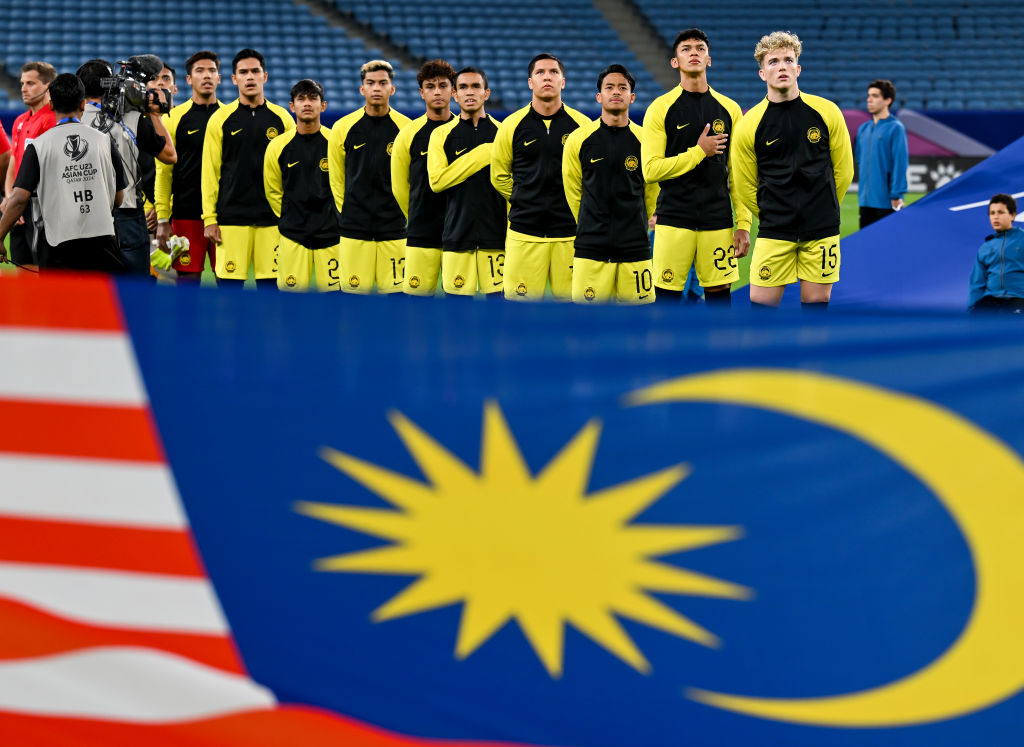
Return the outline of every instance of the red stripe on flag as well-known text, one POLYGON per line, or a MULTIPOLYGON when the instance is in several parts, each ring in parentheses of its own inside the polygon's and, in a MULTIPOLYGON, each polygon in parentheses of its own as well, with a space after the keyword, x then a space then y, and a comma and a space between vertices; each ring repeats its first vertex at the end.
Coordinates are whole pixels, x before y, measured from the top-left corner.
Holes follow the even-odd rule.
POLYGON ((205 576, 187 533, 183 531, 129 528, 4 517, 0 514, 0 561, 52 564, 123 570, 184 576, 205 576))
POLYGON ((134 407, 72 405, 0 399, 0 452, 6 452, 111 459, 150 462, 164 462, 163 455, 147 410, 134 407))
POLYGON ((115 723, 77 719, 59 719, 0 712, 0 732, 10 743, 25 747, 136 747, 141 744, 150 747, 279 747, 283 745, 300 745, 304 747, 474 747, 511 747, 510 743, 421 739, 400 736, 315 708, 287 706, 268 711, 255 711, 201 721, 161 725, 115 723))
POLYGON ((224 636, 154 632, 102 627, 77 622, 53 615, 17 601, 0 598, 0 628, 4 633, 0 638, 0 659, 19 659, 56 654, 95 646, 140 646, 168 651, 222 670, 242 674, 244 670, 231 639, 224 636))
POLYGON ((35 275, 19 274, 12 278, 3 278, 0 293, 0 326, 37 327, 95 331, 118 331, 123 329, 120 307, 113 282, 107 277, 96 275, 51 274, 41 277, 35 275))

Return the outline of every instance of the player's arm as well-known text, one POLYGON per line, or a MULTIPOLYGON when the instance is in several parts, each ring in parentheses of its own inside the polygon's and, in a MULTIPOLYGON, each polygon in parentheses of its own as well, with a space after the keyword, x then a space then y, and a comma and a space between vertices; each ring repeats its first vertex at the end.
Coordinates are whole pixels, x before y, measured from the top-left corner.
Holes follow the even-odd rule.
POLYGON ((217 212, 223 153, 223 124, 224 118, 218 115, 225 110, 222 106, 209 120, 204 137, 202 153, 201 180, 202 215, 205 226, 216 225, 218 221, 217 212))
POLYGON ((759 116, 756 121, 750 119, 750 112, 733 132, 733 140, 729 147, 730 159, 730 189, 736 211, 742 207, 755 216, 758 212, 757 197, 758 171, 754 143, 759 116))
POLYGON ((899 203, 902 207, 902 201, 908 187, 907 182, 907 172, 909 164, 908 142, 906 132, 903 127, 898 126, 893 128, 892 142, 891 146, 893 158, 893 173, 889 197, 892 203, 899 203))
POLYGON ((409 173, 411 161, 411 154, 410 150, 413 137, 419 128, 408 126, 402 129, 395 139, 390 160, 391 178, 391 189, 396 201, 407 219, 409 215, 410 185, 410 178, 409 173))
POLYGON ((514 133, 521 118, 515 118, 509 117, 499 128, 492 146, 490 168, 490 177, 492 185, 508 202, 511 198, 513 187, 512 160, 513 154, 512 149, 514 133))
MULTIPOLYGON (((155 164, 156 172, 154 187, 154 203, 158 221, 166 221, 170 219, 171 211, 171 188, 174 164, 167 164, 161 161, 157 160, 155 164)), ((165 126, 169 137, 176 148, 176 131, 182 112, 176 106, 164 119, 165 126)))
POLYGON ((695 145, 684 152, 670 157, 666 157, 667 137, 665 129, 666 104, 656 100, 646 111, 643 123, 641 141, 641 162, 644 179, 648 182, 658 182, 678 177, 692 170, 706 158, 705 152, 699 145, 695 145))
POLYGON ((265 152, 263 173, 264 189, 269 205, 277 217, 281 218, 283 194, 283 182, 279 159, 283 149, 285 136, 279 136, 270 143, 265 152))
POLYGON ((576 222, 579 223, 579 215, 582 198, 582 167, 580 161, 580 151, 582 144, 581 129, 576 129, 568 138, 563 149, 562 168, 562 181, 566 200, 576 222))
MULTIPOLYGON (((736 182, 730 170, 729 181, 730 195, 734 213, 734 223, 736 231, 749 231, 752 223, 751 211, 742 200, 736 189, 736 182)), ((742 118, 742 111, 739 106, 734 104, 728 107, 733 125, 731 130, 734 135, 742 118)))
POLYGON ((332 129, 328 142, 329 179, 337 210, 342 212, 345 192, 345 162, 346 158, 345 141, 353 121, 346 116, 336 123, 332 129))
POLYGON ((852 182, 854 171, 854 163, 851 139, 845 120, 839 108, 830 102, 825 113, 830 137, 830 149, 836 188, 837 200, 841 202, 852 182))
POLYGON ((444 147, 447 138, 453 128, 443 127, 435 130, 432 134, 428 146, 427 167, 429 184, 433 192, 442 192, 466 181, 470 177, 491 164, 493 143, 482 143, 449 163, 444 147))

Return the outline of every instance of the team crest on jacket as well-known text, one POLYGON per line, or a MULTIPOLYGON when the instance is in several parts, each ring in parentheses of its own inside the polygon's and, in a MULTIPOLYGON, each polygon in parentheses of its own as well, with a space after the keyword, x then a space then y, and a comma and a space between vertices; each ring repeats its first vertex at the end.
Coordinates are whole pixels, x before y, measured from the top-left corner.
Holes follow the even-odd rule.
POLYGON ((266 131, 267 140, 271 140, 278 136, 279 132, 276 127, 269 127, 266 131))
POLYGON ((409 284, 410 288, 417 289, 420 285, 420 279, 414 275, 409 278, 409 284))
POLYGON ((820 130, 816 127, 811 127, 807 132, 807 139, 813 144, 818 143, 821 139, 821 134, 820 130))
POLYGON ((662 274, 662 280, 666 282, 670 282, 674 279, 674 274, 673 270, 669 269, 665 269, 662 274))
POLYGON ((464 287, 465 283, 465 279, 461 275, 457 275, 454 279, 453 284, 455 288, 460 288, 464 287))
POLYGON ((715 119, 712 125, 712 129, 715 134, 723 134, 725 131, 725 122, 721 119, 715 119))
POLYGON ((594 288, 588 286, 584 292, 584 296, 588 301, 592 301, 596 296, 596 292, 594 288))
POLYGON ((563 134, 562 138, 561 139, 561 144, 564 146, 567 140, 568 136, 568 134, 563 134))
POLYGON ((67 141, 64 147, 64 152, 72 161, 76 162, 82 159, 88 151, 88 143, 81 139, 80 135, 74 134, 67 137, 67 141))
POLYGON ((319 165, 320 170, 324 172, 328 171, 329 165, 328 158, 325 157, 320 160, 319 165))
POLYGON ((770 279, 772 273, 770 267, 764 264, 759 270, 759 278, 766 281, 770 279))
POLYGON ((639 162, 637 156, 629 155, 625 160, 625 168, 630 172, 634 171, 638 168, 639 162))
POLYGON ((393 141, 388 143, 386 148, 386 152, 388 156, 391 156, 393 148, 394 143, 393 141))
POLYGON ((525 282, 520 282, 516 288, 516 294, 519 296, 527 296, 527 287, 525 282))
POLYGON ((236 269, 236 265, 234 261, 227 261, 225 265, 225 271, 229 273, 233 273, 236 269))

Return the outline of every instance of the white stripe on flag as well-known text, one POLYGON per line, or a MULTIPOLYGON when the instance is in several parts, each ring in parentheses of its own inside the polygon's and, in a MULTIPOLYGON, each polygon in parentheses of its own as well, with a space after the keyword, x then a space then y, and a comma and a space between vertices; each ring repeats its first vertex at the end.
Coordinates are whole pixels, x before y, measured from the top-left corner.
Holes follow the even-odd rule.
POLYGON ((187 523, 172 476, 166 465, 136 465, 123 462, 0 454, 0 514, 13 516, 163 529, 186 529, 187 523))
POLYGON ((208 579, 186 578, 157 574, 88 570, 69 567, 14 563, 0 563, 0 596, 15 599, 61 616, 96 625, 162 631, 219 635, 228 635, 228 626, 212 587, 208 579))
POLYGON ((276 703, 273 693, 246 677, 218 670, 175 655, 145 648, 127 647, 102 647, 44 657, 0 663, 0 709, 40 715, 90 718, 140 723, 160 723, 196 720, 256 709, 271 709, 276 703))
POLYGON ((123 333, 29 331, 0 327, 0 398, 97 404, 144 406, 147 400, 128 336, 123 333))

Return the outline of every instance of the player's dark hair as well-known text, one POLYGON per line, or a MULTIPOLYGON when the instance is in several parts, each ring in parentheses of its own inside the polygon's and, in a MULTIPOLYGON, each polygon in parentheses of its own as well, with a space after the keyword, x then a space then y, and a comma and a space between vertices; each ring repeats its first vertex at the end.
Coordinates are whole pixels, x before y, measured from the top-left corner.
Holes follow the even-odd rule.
POLYGON ((323 86, 318 82, 312 79, 307 78, 299 81, 290 89, 290 101, 294 102, 298 96, 305 95, 309 97, 318 96, 321 101, 325 101, 325 95, 323 86))
POLYGON ((488 79, 486 73, 481 68, 473 66, 466 66, 459 70, 456 75, 456 83, 457 83, 458 78, 464 74, 478 74, 482 77, 484 89, 488 89, 489 87, 488 79))
POLYGON ((84 85, 86 98, 102 98, 105 89, 101 85, 102 79, 111 77, 113 73, 110 63, 104 59, 96 58, 87 61, 78 68, 76 75, 84 85))
POLYGON ((688 40, 697 40, 701 41, 710 49, 710 42, 705 32, 698 28, 689 28, 678 33, 675 38, 672 45, 672 53, 674 58, 677 51, 679 44, 688 40))
POLYGON ((535 67, 538 62, 542 60, 552 60, 556 62, 562 75, 565 76, 565 68, 563 62, 556 55, 549 53, 540 53, 533 57, 528 64, 528 76, 532 76, 535 67))
POLYGON ((265 60, 262 54, 255 50, 256 49, 246 48, 239 51, 232 60, 232 73, 234 74, 237 70, 238 65, 242 60, 254 58, 259 61, 261 69, 265 72, 266 70, 265 60))
POLYGON ((448 79, 451 84, 454 87, 456 76, 456 71, 446 60, 440 59, 434 59, 426 62, 422 65, 417 75, 417 84, 421 89, 425 81, 440 78, 448 79))
POLYGON ((22 73, 33 71, 37 72, 39 79, 42 83, 49 84, 54 80, 57 74, 55 67, 50 63, 42 61, 31 61, 24 64, 21 68, 22 73))
POLYGON ((186 60, 185 65, 186 74, 190 76, 193 68, 196 63, 202 60, 211 60, 219 71, 220 61, 219 57, 215 52, 208 50, 202 50, 193 54, 186 60))
POLYGON ((891 81, 884 79, 879 79, 870 83, 868 88, 877 88, 884 99, 889 99, 891 103, 895 101, 896 93, 896 89, 891 81))
POLYGON ((50 98, 54 111, 58 113, 65 114, 76 112, 82 105, 86 97, 86 89, 84 84, 78 76, 70 73, 64 73, 56 76, 49 86, 50 98))
POLYGON ((636 82, 634 76, 629 72, 627 68, 620 64, 611 64, 599 73, 597 84, 597 90, 600 91, 602 87, 604 79, 610 74, 617 73, 623 75, 629 84, 631 92, 635 92, 635 86, 636 82))
POLYGON ((989 206, 990 205, 999 203, 1005 205, 1009 213, 1013 215, 1017 214, 1017 204, 1015 198, 1008 194, 1000 193, 993 196, 990 200, 989 206))

